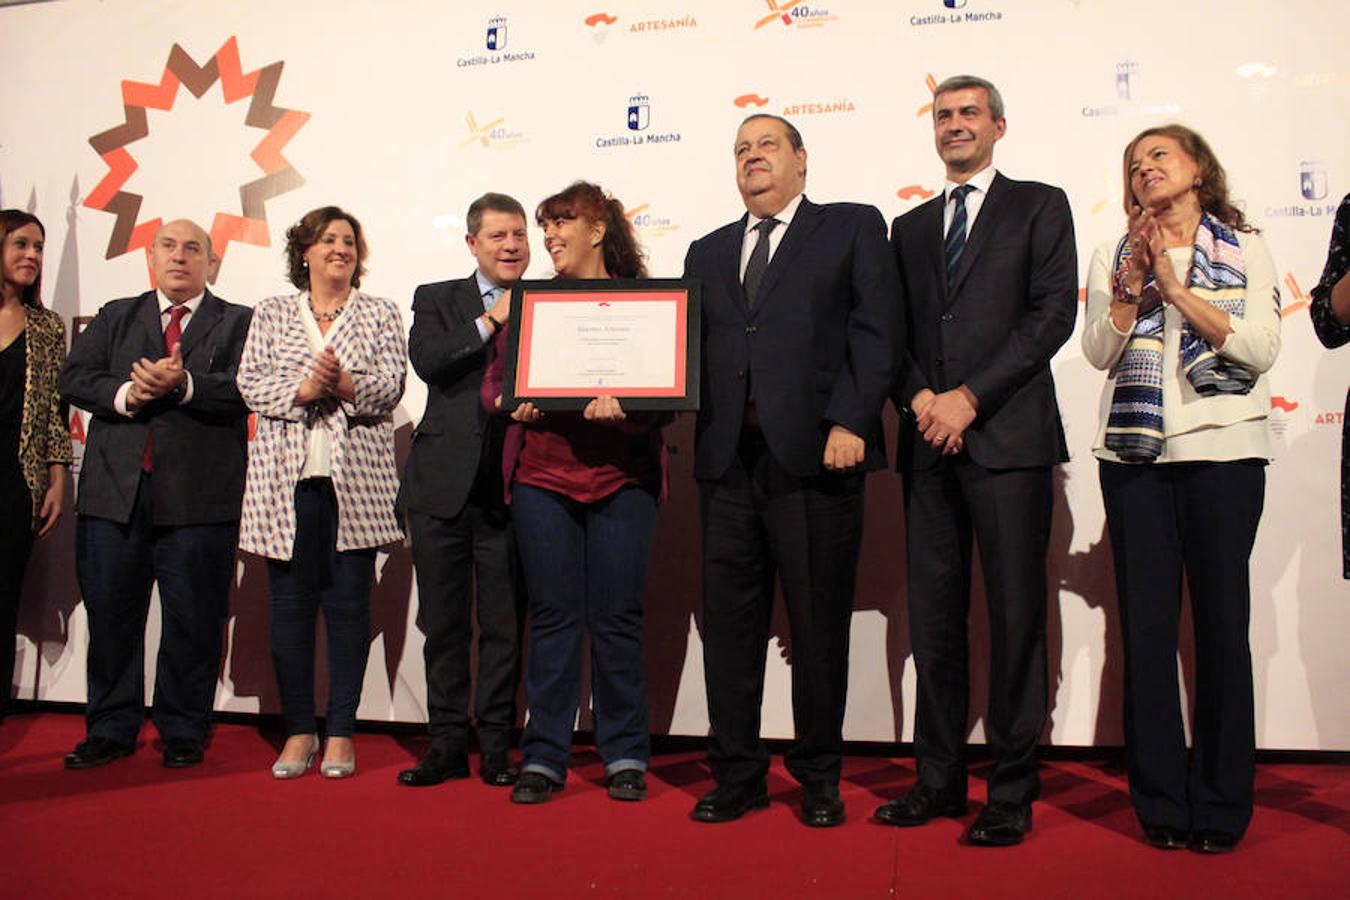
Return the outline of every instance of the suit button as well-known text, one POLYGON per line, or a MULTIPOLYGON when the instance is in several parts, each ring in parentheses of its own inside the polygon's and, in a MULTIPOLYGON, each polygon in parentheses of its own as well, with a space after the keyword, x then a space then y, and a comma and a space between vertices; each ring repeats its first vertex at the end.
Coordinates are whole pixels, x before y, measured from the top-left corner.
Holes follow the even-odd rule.
POLYGON ((752 325, 745 328, 745 334, 748 336, 754 335, 757 330, 757 326, 752 325))
POLYGON ((741 379, 744 379, 745 375, 745 371, 743 369, 737 371, 737 377, 741 379))
POLYGON ((952 321, 956 318, 954 314, 948 313, 944 313, 941 317, 942 322, 948 322, 952 321))
POLYGON ((935 363, 938 367, 942 367, 944 364, 944 360, 941 356, 935 359, 935 363))

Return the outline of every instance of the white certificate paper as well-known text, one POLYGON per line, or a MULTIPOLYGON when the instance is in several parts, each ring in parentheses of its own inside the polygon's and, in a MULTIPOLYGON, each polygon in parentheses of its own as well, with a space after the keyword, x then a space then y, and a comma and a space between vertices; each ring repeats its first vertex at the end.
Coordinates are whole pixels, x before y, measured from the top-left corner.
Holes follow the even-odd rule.
POLYGON ((684 393, 685 345, 685 295, 679 291, 651 291, 620 294, 551 292, 535 294, 527 305, 515 387, 519 396, 595 396, 608 393, 630 396, 679 396, 684 393))

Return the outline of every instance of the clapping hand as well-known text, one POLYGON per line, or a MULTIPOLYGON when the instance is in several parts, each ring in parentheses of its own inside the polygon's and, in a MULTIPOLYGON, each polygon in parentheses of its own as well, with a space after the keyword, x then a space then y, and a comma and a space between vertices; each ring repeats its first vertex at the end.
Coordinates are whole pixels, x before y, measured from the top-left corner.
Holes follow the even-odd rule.
POLYGON ((173 391, 184 383, 185 376, 180 347, 176 345, 168 355, 156 361, 143 357, 134 363, 131 372, 131 384, 126 400, 128 408, 134 410, 173 391))

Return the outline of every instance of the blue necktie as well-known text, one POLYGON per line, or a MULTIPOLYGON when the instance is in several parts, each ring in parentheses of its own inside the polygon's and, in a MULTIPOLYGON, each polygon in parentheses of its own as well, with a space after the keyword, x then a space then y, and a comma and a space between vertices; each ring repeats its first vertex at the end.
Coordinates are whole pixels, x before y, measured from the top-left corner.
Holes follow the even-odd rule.
POLYGON ((967 234, 967 216, 965 204, 965 196, 974 190, 973 186, 966 184, 955 188, 951 195, 955 203, 952 221, 944 242, 944 248, 948 285, 950 286, 956 272, 959 260, 965 246, 967 234))

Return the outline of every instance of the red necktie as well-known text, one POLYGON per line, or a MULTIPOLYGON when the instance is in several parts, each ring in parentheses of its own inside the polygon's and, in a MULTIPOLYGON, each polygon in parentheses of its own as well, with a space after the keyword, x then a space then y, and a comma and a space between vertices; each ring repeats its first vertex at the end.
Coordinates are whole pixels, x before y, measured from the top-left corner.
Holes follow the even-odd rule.
MULTIPOLYGON (((164 332, 165 345, 167 353, 171 354, 180 341, 182 330, 181 320, 191 311, 184 305, 174 305, 169 309, 170 321, 164 332)), ((153 465, 153 433, 147 434, 147 440, 143 454, 142 469, 147 473, 152 471, 153 465)))

